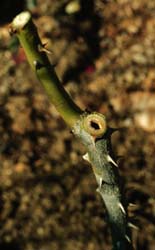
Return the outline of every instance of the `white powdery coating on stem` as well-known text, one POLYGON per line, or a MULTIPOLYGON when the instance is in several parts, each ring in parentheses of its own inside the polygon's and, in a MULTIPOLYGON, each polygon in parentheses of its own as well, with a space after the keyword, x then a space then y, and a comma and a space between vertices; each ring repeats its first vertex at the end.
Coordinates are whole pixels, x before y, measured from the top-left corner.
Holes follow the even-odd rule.
POLYGON ((30 12, 26 11, 25 11, 23 12, 22 12, 14 18, 14 19, 12 23, 14 28, 17 29, 21 29, 27 24, 31 17, 31 16, 30 12))

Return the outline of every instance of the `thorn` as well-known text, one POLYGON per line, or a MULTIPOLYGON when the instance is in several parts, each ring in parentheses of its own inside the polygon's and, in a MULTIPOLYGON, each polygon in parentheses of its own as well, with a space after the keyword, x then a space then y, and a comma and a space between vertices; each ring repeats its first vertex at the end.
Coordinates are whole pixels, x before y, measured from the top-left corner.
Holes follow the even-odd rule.
POLYGON ((42 68, 43 66, 39 61, 35 60, 34 59, 33 63, 35 67, 36 70, 38 70, 42 68))
POLYGON ((83 159, 89 162, 90 162, 89 156, 87 152, 84 156, 83 154, 83 159))
POLYGON ((10 36, 12 36, 17 33, 17 30, 14 28, 10 26, 9 28, 9 32, 10 36))
POLYGON ((117 132, 121 130, 121 128, 113 128, 109 127, 108 129, 108 133, 111 135, 115 132, 117 132))
POLYGON ((107 161, 110 162, 117 167, 118 167, 117 163, 112 159, 110 155, 107 155, 107 161))
POLYGON ((128 225, 128 227, 135 229, 135 230, 139 230, 139 228, 135 225, 133 223, 129 222, 128 225))
POLYGON ((128 235, 125 235, 125 239, 131 244, 131 241, 128 235))
POLYGON ((126 214, 126 212, 121 202, 119 202, 118 205, 123 213, 125 216, 126 214))
POLYGON ((137 207, 137 205, 132 203, 129 203, 128 206, 133 207, 137 207))
POLYGON ((103 180, 100 176, 99 183, 99 188, 103 187, 102 186, 102 182, 103 180))
POLYGON ((43 43, 45 44, 39 44, 38 47, 39 52, 44 52, 48 54, 52 54, 52 51, 51 51, 46 48, 47 43, 43 43))
POLYGON ((99 175, 94 172, 96 179, 96 180, 98 184, 98 189, 100 190, 102 186, 103 182, 103 177, 102 179, 101 175, 99 175))
POLYGON ((38 60, 34 60, 33 63, 36 68, 38 63, 37 61, 38 60))
POLYGON ((102 177, 101 176, 103 175, 99 174, 97 174, 94 170, 94 172, 98 186, 99 191, 100 190, 104 181, 102 177))
POLYGON ((99 186, 96 190, 96 192, 100 193, 100 189, 99 186))

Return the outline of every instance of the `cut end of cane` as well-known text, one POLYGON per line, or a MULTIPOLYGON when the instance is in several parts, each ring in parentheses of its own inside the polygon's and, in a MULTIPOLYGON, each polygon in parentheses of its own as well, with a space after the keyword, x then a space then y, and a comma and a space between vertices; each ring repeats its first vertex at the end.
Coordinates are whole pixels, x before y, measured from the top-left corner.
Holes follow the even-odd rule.
POLYGON ((31 18, 31 13, 27 11, 23 11, 25 12, 22 12, 16 16, 13 20, 12 25, 13 28, 17 30, 22 29, 24 28, 27 23, 28 23, 31 18))
POLYGON ((107 128, 107 126, 105 116, 102 115, 98 113, 94 113, 92 114, 88 114, 84 119, 84 129, 92 136, 96 138, 100 137, 106 132, 107 128))

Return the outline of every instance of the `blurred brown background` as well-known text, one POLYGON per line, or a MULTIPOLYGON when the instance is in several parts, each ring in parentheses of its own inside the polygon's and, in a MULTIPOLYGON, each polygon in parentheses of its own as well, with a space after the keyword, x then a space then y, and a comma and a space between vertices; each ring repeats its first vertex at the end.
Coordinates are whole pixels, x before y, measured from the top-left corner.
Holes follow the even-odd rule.
POLYGON ((51 63, 56 65, 56 70, 65 87, 80 107, 101 112, 106 115, 110 126, 117 127, 122 127, 122 132, 114 134, 113 143, 115 154, 124 156, 119 161, 120 171, 125 187, 127 202, 137 204, 129 209, 130 220, 140 228, 132 231, 134 245, 136 250, 153 250, 155 245, 155 179, 154 175, 155 163, 155 62, 155 0, 110 0, 104 1, 98 0, 72 1, 67 0, 9 1, 1 1, 0 14, 0 147, 0 249, 6 250, 52 250, 104 250, 111 250, 111 244, 104 206, 102 201, 96 191, 96 182, 90 167, 81 157, 84 153, 84 148, 73 136, 54 108, 49 102, 47 97, 30 68, 25 58, 24 52, 19 46, 17 39, 9 36, 9 22, 21 10, 30 9, 33 14, 34 20, 39 29, 42 40, 52 52, 50 56, 51 63))

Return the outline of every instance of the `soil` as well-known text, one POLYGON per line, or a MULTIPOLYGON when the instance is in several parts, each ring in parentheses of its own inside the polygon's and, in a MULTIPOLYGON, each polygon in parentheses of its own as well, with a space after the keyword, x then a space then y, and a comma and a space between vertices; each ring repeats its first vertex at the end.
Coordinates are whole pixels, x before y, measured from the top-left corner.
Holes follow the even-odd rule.
POLYGON ((135 250, 153 250, 155 245, 155 180, 154 176, 155 162, 154 156, 155 146, 155 0, 135 0, 79 1, 79 9, 72 8, 71 14, 66 7, 71 1, 75 7, 75 1, 63 0, 38 0, 36 6, 32 1, 25 1, 24 5, 17 8, 8 1, 2 1, 0 27, 0 171, 0 249, 6 250, 52 250, 104 250, 111 250, 111 240, 104 205, 96 191, 97 185, 90 166, 80 157, 85 153, 85 149, 72 134, 48 99, 46 95, 28 64, 23 51, 20 47, 16 38, 9 35, 9 23, 11 18, 22 9, 31 8, 34 20, 39 30, 42 41, 47 44, 47 48, 52 51, 50 56, 51 64, 56 65, 56 70, 64 86, 79 106, 83 109, 94 110, 105 114, 108 120, 109 126, 121 128, 113 137, 113 147, 116 155, 122 155, 118 160, 121 177, 124 183, 124 189, 127 201, 136 205, 129 206, 129 213, 130 221, 137 226, 138 230, 132 229, 132 234, 135 250))

